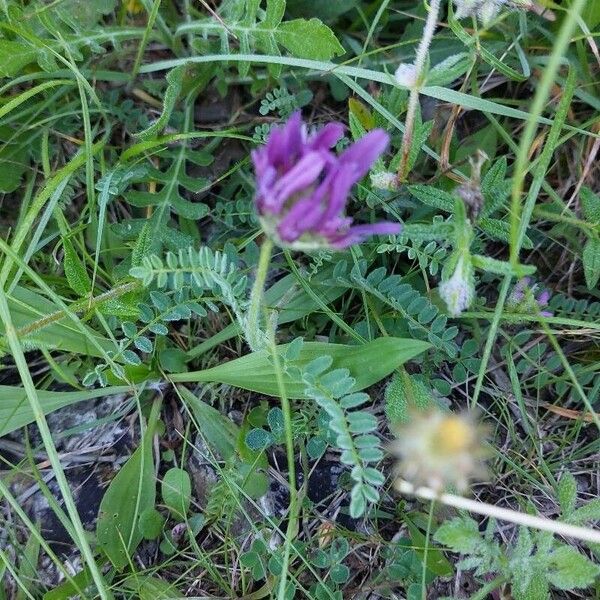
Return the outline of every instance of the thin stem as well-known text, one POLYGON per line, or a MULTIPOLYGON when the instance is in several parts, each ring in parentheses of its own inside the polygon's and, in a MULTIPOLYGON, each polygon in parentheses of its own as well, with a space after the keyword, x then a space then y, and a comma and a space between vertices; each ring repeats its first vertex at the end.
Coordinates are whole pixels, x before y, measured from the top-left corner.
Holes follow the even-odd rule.
POLYGON ((138 48, 134 65, 131 73, 130 84, 132 85, 139 71, 144 52, 156 20, 161 2, 161 0, 155 0, 152 6, 148 19, 148 21, 138 48))
POLYGON ((600 531, 568 524, 563 522, 536 516, 481 502, 451 494, 437 492, 431 488, 423 487, 417 488, 412 484, 404 480, 399 480, 396 485, 396 489, 403 494, 409 494, 428 500, 437 500, 445 505, 505 521, 541 530, 591 543, 600 543, 600 531))
POLYGON ((261 246, 256 276, 252 289, 250 299, 250 305, 245 325, 245 332, 248 344, 253 351, 259 351, 264 345, 264 334, 260 326, 260 316, 264 294, 264 288, 273 248, 273 242, 267 237, 261 246))
POLYGON ((97 565, 84 528, 76 506, 48 425, 45 416, 43 409, 15 328, 13 324, 7 300, 2 284, 0 288, 0 320, 4 325, 7 341, 21 379, 23 383, 23 387, 39 430, 41 437, 56 478, 57 483, 64 501, 65 507, 73 525, 75 541, 89 570, 101 600, 107 600, 113 598, 97 565))
POLYGON ((290 498, 289 502, 288 521, 285 538, 283 561, 277 596, 278 600, 284 600, 286 596, 286 589, 292 543, 296 536, 298 528, 298 494, 296 486, 296 480, 295 457, 292 422, 292 409, 286 391, 283 379, 281 366, 273 334, 270 338, 271 351, 283 415, 287 464, 288 470, 288 481, 290 498))
POLYGON ((414 64, 415 78, 415 82, 411 88, 405 123, 405 128, 402 145, 402 152, 400 164, 398 168, 398 180, 401 182, 405 181, 408 169, 408 164, 414 129, 414 124, 419 101, 419 94, 424 81, 424 69, 428 51, 430 46, 437 23, 441 0, 432 0, 420 43, 418 47, 414 64))
MULTIPOLYGON (((74 313, 78 313, 95 307, 104 302, 118 297, 134 290, 141 286, 141 282, 135 281, 118 286, 91 299, 85 298, 74 303, 70 306, 70 310, 74 313)), ((16 330, 20 338, 42 329, 67 316, 65 310, 58 310, 16 330)))
POLYGON ((433 518, 435 507, 435 500, 432 500, 430 506, 428 517, 426 533, 424 550, 423 554, 422 581, 421 591, 422 595, 422 600, 427 600, 426 576, 427 570, 427 560, 429 548, 429 544, 432 526, 433 522, 433 518))

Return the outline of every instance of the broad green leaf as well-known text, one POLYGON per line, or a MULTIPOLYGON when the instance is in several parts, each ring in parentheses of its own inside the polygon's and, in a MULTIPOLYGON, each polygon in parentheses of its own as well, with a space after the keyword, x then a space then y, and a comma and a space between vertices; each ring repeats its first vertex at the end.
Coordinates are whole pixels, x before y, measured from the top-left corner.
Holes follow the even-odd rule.
POLYGON ((64 260, 63 264, 65 275, 70 286, 78 295, 83 297, 88 295, 91 291, 91 281, 84 265, 74 248, 73 243, 67 238, 63 238, 64 260))
POLYGON ((143 537, 148 540, 158 539, 163 529, 166 519, 157 509, 153 507, 144 511, 140 514, 139 527, 143 537))
POLYGON ((291 16, 296 17, 311 17, 315 16, 321 19, 326 20, 333 19, 354 8, 359 4, 359 0, 338 0, 325 2, 322 0, 294 0, 289 2, 288 11, 291 16))
POLYGON ((582 257, 585 278, 588 289, 594 289, 596 286, 600 278, 600 238, 589 238, 583 248, 582 257))
POLYGON ((389 423, 393 425, 404 423, 408 420, 410 412, 416 410, 424 410, 431 407, 434 402, 431 390, 424 382, 422 378, 414 375, 409 375, 404 369, 400 369, 386 389, 385 396, 385 410, 389 423))
POLYGON ((318 19, 314 18, 309 20, 301 19, 281 22, 275 33, 277 41, 293 55, 300 58, 319 60, 327 60, 345 53, 344 49, 331 29, 318 19))
MULTIPOLYGON (((35 419, 25 392, 23 388, 10 386, 0 386, 0 437, 5 435, 17 429, 35 421, 35 419)), ((37 395, 45 415, 56 410, 82 401, 130 392, 131 388, 124 386, 110 387, 86 391, 68 392, 61 392, 38 390, 37 395)))
POLYGON ((600 3, 596 2, 587 2, 583 10, 581 15, 583 20, 586 24, 589 29, 593 31, 600 22, 600 3))
POLYGON ((431 69, 427 74, 426 81, 428 85, 435 85, 444 86, 448 85, 461 76, 466 72, 472 62, 470 55, 465 52, 451 55, 435 65, 431 69))
POLYGON ((131 556, 143 538, 139 525, 140 515, 155 506, 155 482, 152 443, 153 432, 148 428, 141 444, 122 467, 110 484, 101 502, 96 530, 98 544, 116 568, 120 570, 129 565, 131 556))
POLYGON ((170 600, 183 597, 175 585, 157 577, 153 577, 142 573, 137 573, 133 576, 128 578, 119 584, 133 594, 126 597, 137 598, 140 600, 170 600))
POLYGON ((592 224, 600 224, 600 196, 592 192, 592 190, 584 186, 581 190, 580 195, 580 203, 583 215, 586 220, 587 221, 592 224))
POLYGON ((441 550, 432 546, 431 541, 427 542, 425 536, 415 524, 408 518, 404 521, 408 528, 413 545, 414 550, 421 560, 426 559, 426 565, 427 569, 436 575, 442 577, 450 576, 453 572, 452 566, 446 558, 441 550), (424 553, 427 546, 427 554, 424 553))
POLYGON ((176 518, 181 519, 185 518, 191 503, 191 482, 189 474, 183 469, 174 467, 168 470, 165 474, 162 482, 161 489, 163 503, 166 505, 176 518))
POLYGON ((115 8, 116 0, 92 0, 84 2, 80 0, 63 0, 55 6, 54 11, 63 21, 72 27, 75 31, 88 30, 98 23, 103 16, 112 12, 115 8))
POLYGON ((23 175, 28 167, 29 161, 27 155, 27 145, 24 136, 14 136, 12 129, 7 126, 0 126, 0 192, 9 193, 14 191, 19 187, 23 175))
POLYGON ((448 192, 431 186, 417 184, 407 186, 408 191, 416 198, 427 205, 453 214, 455 206, 455 196, 448 192))
MULTIPOLYGON (((29 592, 37 592, 38 584, 36 583, 38 580, 37 566, 39 561, 41 544, 38 536, 30 534, 29 538, 25 544, 23 551, 20 557, 18 573, 19 579, 26 584, 29 592)), ((24 600, 30 596, 25 594, 25 590, 19 587, 14 597, 17 600, 24 600)))
MULTIPOLYGON (((353 346, 315 342, 305 342, 298 359, 290 362, 290 366, 302 368, 316 358, 323 356, 331 356, 333 360, 332 369, 347 368, 356 381, 351 391, 359 391, 383 379, 399 366, 423 352, 430 347, 429 343, 417 340, 387 337, 378 339, 363 345, 353 346)), ((245 355, 240 358, 207 370, 172 375, 171 380, 178 382, 218 382, 272 396, 279 396, 279 389, 273 365, 267 350, 245 355)), ((283 377, 287 393, 290 398, 306 399, 304 383, 291 380, 285 373, 283 377)), ((288 344, 277 346, 277 353, 283 356, 287 348, 288 344)))
POLYGON ((253 451, 260 451, 267 448, 274 443, 274 438, 271 433, 261 428, 253 428, 246 434, 245 441, 246 445, 253 451))
POLYGON ((547 577, 551 584, 556 587, 563 590, 568 590, 578 588, 584 588, 590 586, 598 575, 600 575, 600 566, 594 563, 571 546, 561 545, 549 555, 547 563, 547 577))
POLYGON ((0 77, 11 77, 20 72, 27 65, 35 61, 38 53, 36 48, 22 43, 5 39, 0 39, 0 77))
POLYGON ((85 590, 89 585, 93 583, 93 579, 87 567, 86 567, 73 576, 71 580, 66 581, 44 594, 43 600, 69 600, 79 594, 81 590, 85 590))
POLYGON ((201 429, 202 436, 210 447, 215 450, 219 457, 226 461, 234 457, 238 443, 239 433, 239 427, 233 421, 205 402, 196 397, 186 388, 182 386, 178 386, 178 391, 186 405, 187 404, 201 429))

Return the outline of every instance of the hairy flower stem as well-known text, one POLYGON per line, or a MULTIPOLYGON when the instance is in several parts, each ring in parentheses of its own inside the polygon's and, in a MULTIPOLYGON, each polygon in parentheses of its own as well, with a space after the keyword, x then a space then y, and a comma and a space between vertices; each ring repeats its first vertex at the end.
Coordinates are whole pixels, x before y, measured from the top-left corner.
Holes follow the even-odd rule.
POLYGON ((551 532, 555 534, 597 544, 600 543, 600 531, 588 528, 573 525, 559 521, 528 514, 447 493, 439 493, 428 487, 417 487, 405 480, 399 480, 396 484, 396 489, 403 494, 414 495, 425 500, 436 500, 447 506, 451 506, 463 510, 524 526, 551 532))
POLYGON ((413 137, 415 120, 419 101, 419 93, 424 81, 424 69, 428 52, 437 23, 441 0, 432 0, 429 7, 429 11, 419 46, 417 50, 414 66, 416 77, 414 85, 411 87, 405 124, 405 129, 403 137, 401 160, 398 169, 398 181, 403 183, 406 179, 408 168, 408 163, 413 137))
POLYGON ((265 342, 265 336, 260 324, 260 318, 265 284, 273 248, 273 243, 267 236, 261 246, 258 265, 255 280, 251 292, 250 301, 250 305, 244 328, 246 340, 252 351, 258 351, 264 348, 265 342))
MULTIPOLYGON (((123 284, 93 298, 85 298, 74 303, 70 306, 70 310, 75 313, 78 313, 89 310, 104 302, 118 297, 134 290, 141 286, 141 282, 136 281, 123 284)), ((65 310, 58 310, 18 329, 16 334, 21 338, 46 327, 57 321, 63 319, 66 315, 65 310)))
POLYGON ((282 375, 282 370, 273 335, 270 339, 271 352, 273 359, 275 372, 279 393, 284 422, 284 428, 287 464, 288 468, 289 502, 288 522, 285 537, 283 561, 277 596, 277 600, 285 600, 291 550, 292 544, 296 537, 298 530, 298 494, 296 485, 295 455, 292 422, 292 412, 282 375))

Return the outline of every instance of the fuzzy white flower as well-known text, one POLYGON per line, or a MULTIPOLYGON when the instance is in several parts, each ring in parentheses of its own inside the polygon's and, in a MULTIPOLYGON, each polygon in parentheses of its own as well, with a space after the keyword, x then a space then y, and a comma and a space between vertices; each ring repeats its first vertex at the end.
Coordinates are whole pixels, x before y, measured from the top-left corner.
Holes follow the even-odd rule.
POLYGON ((485 475, 483 460, 488 454, 484 441, 486 430, 471 414, 452 414, 439 409, 413 415, 409 422, 397 431, 397 438, 391 449, 398 458, 397 475, 417 485, 426 485, 438 492, 450 486, 460 491, 467 488, 470 480, 481 478, 485 475))
POLYGON ((392 172, 382 171, 371 173, 370 177, 372 186, 373 188, 383 190, 389 191, 393 191, 398 189, 398 178, 396 173, 392 172))
POLYGON ((459 258, 453 275, 447 280, 441 283, 439 287, 439 295, 444 301, 451 316, 458 316, 470 306, 475 296, 475 290, 473 273, 473 269, 469 255, 462 254, 459 258))
POLYGON ((416 68, 414 64, 408 63, 401 63, 398 67, 395 73, 395 78, 398 83, 403 87, 412 88, 416 86, 418 77, 418 73, 416 68))
POLYGON ((453 0, 456 7, 455 17, 459 19, 471 16, 477 16, 481 23, 486 27, 497 16, 503 6, 508 4, 507 0, 453 0))

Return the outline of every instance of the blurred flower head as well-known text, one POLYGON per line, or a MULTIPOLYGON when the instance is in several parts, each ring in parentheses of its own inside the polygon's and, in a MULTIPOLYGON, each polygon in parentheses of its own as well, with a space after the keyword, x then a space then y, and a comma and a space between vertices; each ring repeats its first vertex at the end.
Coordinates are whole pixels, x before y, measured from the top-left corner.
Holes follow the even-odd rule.
POLYGON ((454 414, 438 409, 416 414, 396 432, 397 438, 393 444, 392 451, 398 458, 397 472, 398 476, 416 485, 425 485, 437 491, 450 487, 460 492, 468 487, 469 481, 483 478, 486 472, 483 463, 488 453, 485 443, 486 429, 478 423, 473 415, 468 413, 454 414))
POLYGON ((471 16, 476 16, 485 27, 496 17, 500 10, 504 5, 508 4, 507 0, 454 0, 455 8, 455 17, 459 19, 471 16))
POLYGON ((551 21, 555 20, 555 16, 553 12, 534 0, 454 0, 455 7, 455 17, 459 19, 471 16, 476 16, 482 25, 487 27, 496 17, 502 8, 506 8, 510 10, 521 9, 532 11, 551 21))
POLYGON ((475 296, 475 290, 473 268, 469 253, 462 253, 459 257, 453 274, 450 278, 440 284, 439 288, 439 295, 446 304, 448 311, 451 316, 458 316, 471 305, 475 296))
POLYGON ((418 73, 414 64, 410 63, 400 63, 395 73, 395 78, 398 83, 403 87, 412 88, 416 86, 418 77, 418 73))
POLYGON ((398 189, 399 185, 397 173, 385 171, 384 170, 375 172, 370 175, 371 183, 372 187, 376 189, 388 191, 394 191, 398 189))
POLYGON ((353 219, 344 214, 351 188, 366 175, 372 165, 387 148, 389 137, 382 129, 373 130, 337 156, 331 149, 343 136, 344 126, 339 123, 330 123, 309 136, 300 115, 297 111, 284 126, 274 129, 269 136, 266 145, 252 152, 257 188, 255 203, 263 228, 278 244, 301 250, 324 248, 343 249, 376 234, 398 234, 401 230, 401 224, 387 222, 365 225, 353 225, 353 219))
POLYGON ((506 302, 507 307, 513 312, 525 314, 538 314, 545 317, 549 317, 554 316, 552 312, 545 309, 548 305, 551 295, 550 291, 546 289, 540 290, 537 284, 532 283, 532 281, 529 277, 525 277, 517 282, 513 288, 506 302))

